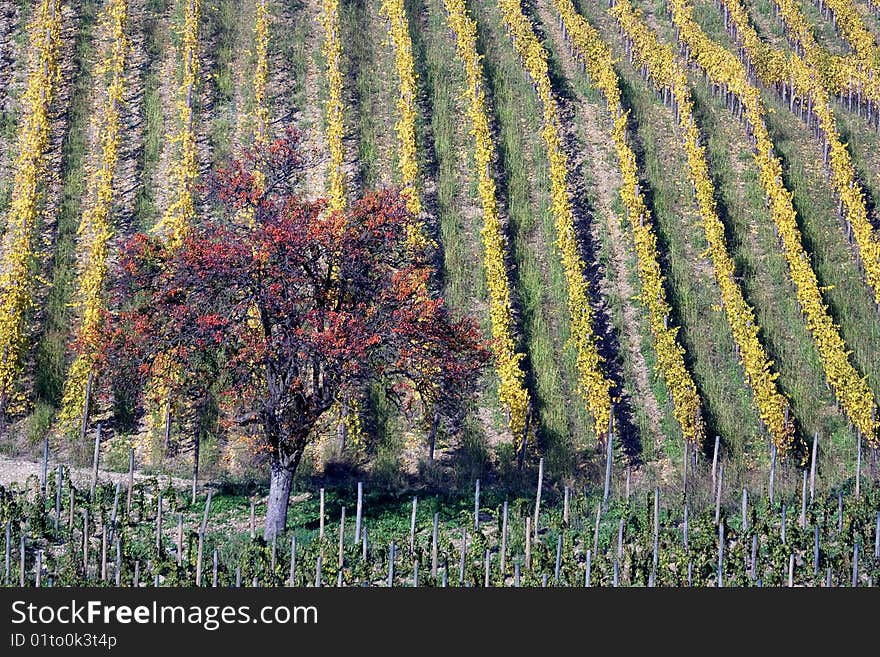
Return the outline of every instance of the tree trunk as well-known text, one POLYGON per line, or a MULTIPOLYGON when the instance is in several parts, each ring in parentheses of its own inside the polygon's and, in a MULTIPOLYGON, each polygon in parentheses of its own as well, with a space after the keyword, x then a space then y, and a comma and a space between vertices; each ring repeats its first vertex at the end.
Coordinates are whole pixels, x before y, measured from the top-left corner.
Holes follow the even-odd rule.
POLYGON ((271 542, 273 538, 286 531, 289 500, 291 491, 293 477, 304 450, 300 447, 291 451, 283 451, 280 455, 276 452, 273 456, 271 464, 270 487, 267 506, 264 537, 267 542, 271 542))

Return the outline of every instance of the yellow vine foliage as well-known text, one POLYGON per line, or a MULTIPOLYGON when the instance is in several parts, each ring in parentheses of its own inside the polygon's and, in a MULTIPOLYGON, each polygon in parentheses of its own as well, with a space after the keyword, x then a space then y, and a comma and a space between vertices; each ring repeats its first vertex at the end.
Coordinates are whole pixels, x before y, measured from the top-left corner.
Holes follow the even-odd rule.
POLYGON ((340 67, 341 49, 338 0, 324 0, 320 20, 324 30, 324 41, 322 50, 327 62, 328 99, 326 106, 326 137, 330 154, 329 173, 328 208, 331 212, 344 210, 345 205, 345 176, 343 170, 344 151, 343 146, 343 119, 342 114, 343 106, 342 95, 343 91, 342 76, 340 67))
POLYGON ((109 35, 110 46, 105 59, 99 67, 98 78, 110 75, 101 112, 96 117, 101 137, 101 157, 97 168, 89 172, 87 187, 93 203, 84 210, 79 227, 79 252, 83 254, 78 290, 75 298, 81 322, 79 329, 79 350, 68 372, 64 385, 62 407, 60 416, 62 427, 69 430, 81 420, 87 391, 87 382, 94 363, 94 346, 91 342, 98 328, 104 307, 102 292, 107 272, 108 243, 113 234, 111 217, 113 198, 113 184, 118 155, 120 124, 120 107, 124 101, 126 56, 129 42, 125 31, 127 18, 127 0, 113 0, 106 6, 104 18, 105 33, 109 35))
POLYGON ((38 219, 41 179, 45 170, 45 153, 50 136, 49 109, 60 81, 59 46, 61 23, 61 9, 57 0, 42 0, 34 9, 34 17, 29 27, 29 49, 32 54, 32 62, 22 103, 23 118, 18 135, 18 152, 14 164, 14 176, 3 247, 3 264, 0 276, 0 413, 10 410, 24 400, 16 391, 16 383, 22 373, 23 363, 30 341, 27 316, 34 307, 32 295, 35 278, 32 271, 33 245, 38 219))
POLYGON ((170 175, 174 185, 172 202, 155 228, 156 231, 165 231, 169 244, 173 246, 179 244, 186 235, 195 216, 194 189, 198 173, 197 150, 193 111, 194 97, 199 70, 198 52, 199 40, 200 0, 183 0, 185 4, 184 21, 181 37, 181 56, 183 63, 183 74, 176 103, 178 126, 177 132, 168 138, 171 143, 178 145, 179 150, 173 163, 170 175))
MULTIPOLYGON (((735 36, 742 45, 745 53, 754 66, 757 77, 764 85, 782 87, 801 100, 802 105, 811 106, 818 119, 820 132, 826 143, 830 179, 839 199, 844 216, 850 227, 861 257, 865 280, 871 288, 876 303, 880 306, 880 240, 870 221, 863 190, 855 178, 855 171, 847 146, 841 142, 825 77, 820 64, 812 63, 796 54, 786 55, 761 41, 748 18, 748 14, 738 0, 721 0, 726 5, 735 36)), ((808 46, 804 48, 808 53, 813 50, 808 46)), ((806 43, 807 37, 801 37, 806 43)))
POLYGON ((607 437, 610 420, 612 382, 602 372, 603 359, 598 352, 598 339, 593 330, 593 312, 589 303, 588 284, 583 275, 584 264, 579 252, 572 209, 566 182, 568 163, 562 147, 562 138, 556 102, 548 72, 547 54, 532 29, 530 22, 523 14, 518 0, 499 0, 504 22, 542 103, 543 109, 543 124, 541 132, 545 142, 551 181, 551 204, 568 292, 568 306, 571 322, 571 343, 576 351, 580 393, 584 398, 592 415, 596 435, 603 443, 607 437))
POLYGON ((812 268, 810 258, 803 247, 790 192, 782 184, 782 165, 773 150, 773 144, 764 122, 764 111, 759 90, 749 83, 745 69, 736 56, 709 39, 693 19, 687 0, 667 0, 681 41, 686 45, 692 57, 715 83, 723 85, 737 96, 743 105, 745 117, 755 140, 754 156, 773 221, 776 227, 807 327, 814 339, 827 380, 838 401, 850 420, 872 445, 877 443, 876 405, 873 394, 865 378, 861 377, 850 362, 846 346, 823 301, 815 272, 812 268))
POLYGON ((267 143, 268 137, 269 109, 266 100, 266 93, 268 74, 269 17, 268 0, 256 0, 255 11, 255 44, 256 64, 254 74, 254 112, 255 126, 254 135, 255 141, 259 146, 267 143))
POLYGON ((510 430, 516 440, 523 434, 530 405, 529 394, 524 384, 524 373, 520 364, 525 355, 517 352, 514 334, 510 287, 505 264, 506 243, 498 210, 495 182, 491 174, 491 165, 494 155, 494 148, 487 114, 481 60, 477 50, 477 25, 468 15, 465 0, 444 0, 450 27, 456 35, 457 53, 465 68, 467 84, 464 94, 468 107, 478 180, 478 188, 483 211, 484 222, 482 234, 487 285, 489 296, 496 370, 499 378, 498 396, 500 401, 508 410, 510 430))
POLYGON ((880 110, 880 80, 875 73, 878 61, 873 38, 849 0, 824 0, 825 6, 832 11, 837 19, 837 29, 853 48, 855 54, 846 56, 834 55, 817 43, 810 23, 793 0, 774 0, 780 16, 788 29, 788 38, 800 47, 800 53, 809 65, 815 67, 830 91, 840 95, 856 92, 863 95, 880 110))
POLYGON ((639 189, 639 180, 635 156, 626 139, 627 112, 622 109, 620 88, 611 51, 594 27, 578 14, 571 0, 555 0, 566 36, 573 46, 576 54, 585 64, 593 84, 601 91, 614 118, 611 134, 623 180, 620 193, 633 234, 636 248, 638 270, 642 288, 641 301, 648 309, 658 367, 672 396, 675 416, 687 441, 700 446, 705 438, 705 426, 702 418, 700 398, 695 384, 684 363, 684 350, 677 340, 678 327, 669 326, 668 317, 671 309, 667 301, 663 285, 664 280, 658 258, 656 239, 652 226, 650 212, 639 189))
MULTIPOLYGON (((416 135, 415 130, 417 110, 416 101, 416 78, 409 27, 403 0, 383 0, 379 14, 389 20, 389 35, 394 50, 396 70, 399 82, 399 91, 396 105, 398 117, 395 126, 398 139, 398 164, 408 209, 413 216, 418 217, 422 209, 417 186, 418 171, 416 135)), ((411 229, 408 238, 415 245, 425 246, 429 244, 423 228, 419 226, 411 229)))
POLYGON ((759 337, 759 327, 755 319, 754 311, 746 301, 735 279, 735 265, 726 247, 725 228, 716 211, 714 186, 709 176, 705 148, 699 144, 699 133, 693 114, 693 105, 686 74, 682 66, 677 62, 673 51, 659 42, 655 34, 641 19, 626 0, 617 0, 611 11, 626 36, 633 43, 633 55, 646 66, 650 80, 658 90, 666 90, 671 95, 677 110, 680 138, 687 157, 689 178, 694 190, 711 259, 716 280, 719 286, 724 310, 761 418, 773 442, 784 454, 794 443, 794 425, 788 416, 789 402, 779 389, 776 381, 778 377, 759 337))

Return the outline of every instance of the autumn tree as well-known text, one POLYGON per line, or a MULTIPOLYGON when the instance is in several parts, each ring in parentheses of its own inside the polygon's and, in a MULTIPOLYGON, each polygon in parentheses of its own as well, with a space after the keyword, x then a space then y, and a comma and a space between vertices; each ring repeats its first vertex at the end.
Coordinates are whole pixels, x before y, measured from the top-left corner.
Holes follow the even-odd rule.
POLYGON ((285 530, 293 474, 320 419, 336 403, 374 383, 381 383, 400 403, 419 406, 421 395, 442 393, 443 403, 426 399, 425 407, 445 409, 467 396, 490 355, 472 319, 451 317, 442 299, 430 293, 428 255, 406 239, 415 223, 399 193, 387 191, 368 194, 343 213, 329 213, 323 201, 309 202, 297 194, 291 180, 301 168, 300 137, 294 132, 262 149, 248 152, 216 178, 212 192, 225 210, 220 218, 204 218, 174 249, 155 236, 137 234, 125 247, 114 275, 114 312, 108 314, 105 331, 106 347, 101 363, 111 386, 114 371, 126 374, 125 390, 133 390, 172 364, 183 389, 200 389, 218 374, 222 379, 228 422, 256 429, 271 462, 270 487, 265 533, 268 539, 285 530))

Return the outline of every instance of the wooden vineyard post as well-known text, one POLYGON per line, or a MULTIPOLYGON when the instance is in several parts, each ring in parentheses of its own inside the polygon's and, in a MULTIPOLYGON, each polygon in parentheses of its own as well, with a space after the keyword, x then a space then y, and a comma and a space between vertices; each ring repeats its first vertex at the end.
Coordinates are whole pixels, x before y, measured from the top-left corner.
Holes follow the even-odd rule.
POLYGON ((624 523, 624 519, 622 516, 619 520, 618 529, 618 533, 616 555, 618 560, 620 560, 622 556, 623 545, 624 523))
POLYGON ((44 437, 42 467, 40 483, 41 485, 41 500, 45 501, 47 490, 48 463, 49 443, 48 434, 44 437))
POLYGON ((777 452, 775 444, 771 446, 771 462, 769 478, 769 496, 770 504, 773 505, 774 501, 774 492, 775 478, 776 462, 777 452))
POLYGON ((631 465, 627 464, 625 475, 625 500, 628 504, 629 502, 631 490, 631 465))
POLYGON ((121 490, 121 483, 117 482, 115 489, 113 506, 111 512, 110 531, 108 539, 112 544, 115 533, 115 529, 117 520, 119 499, 121 490))
POLYGON ((539 529, 539 520, 541 496, 543 482, 544 462, 543 456, 539 461, 538 481, 537 482, 534 522, 534 528, 533 526, 535 540, 537 541, 539 529))
POLYGON ((59 464, 57 469, 55 499, 55 509, 54 530, 56 541, 58 538, 59 529, 60 523, 61 506, 62 496, 63 474, 63 465, 59 464))
POLYGON ((520 587, 520 565, 518 562, 514 564, 514 587, 520 587))
POLYGON ((433 519, 431 558, 431 577, 436 582, 438 567, 438 537, 439 513, 435 513, 433 519))
POLYGON ((315 582, 314 586, 319 589, 322 585, 322 556, 320 552, 319 552, 316 558, 315 575, 315 582))
POLYGON ((584 587, 591 587, 591 566, 592 552, 589 548, 586 553, 585 576, 584 587))
POLYGON ((23 530, 20 534, 20 553, 19 576, 19 586, 24 587, 26 583, 26 578, 25 563, 26 559, 25 538, 23 530))
POLYGON ((409 553, 411 556, 414 552, 415 532, 418 497, 413 497, 410 522, 409 543, 409 553))
POLYGON ((467 546, 467 537, 466 528, 462 528, 462 533, 461 548, 460 552, 459 583, 460 586, 464 584, 466 554, 467 546))
POLYGON ((810 479, 810 503, 812 504, 815 494, 816 466, 817 468, 818 440, 818 432, 814 433, 813 446, 811 456, 810 479))
POLYGON ((115 579, 114 582, 116 587, 121 587, 121 540, 117 536, 115 544, 115 562, 114 575, 115 579))
MULTIPOLYGON (((554 582, 558 585, 560 581, 561 559, 562 555, 563 541, 563 535, 560 533, 558 536, 557 547, 554 571, 554 582)), ((488 555, 488 549, 487 552, 488 555)))
POLYGON ((38 589, 41 585, 42 561, 42 557, 43 551, 38 549, 36 553, 35 568, 35 585, 38 589))
POLYGON ((107 539, 108 539, 106 526, 102 526, 101 549, 101 578, 102 582, 107 582, 107 539))
POLYGON ((212 575, 212 587, 217 589, 218 583, 218 549, 215 547, 213 550, 212 575))
POLYGON ((744 536, 748 530, 748 495, 747 490, 743 487, 742 494, 741 524, 741 531, 744 536))
POLYGON ((84 578, 88 579, 89 548, 88 527, 88 509, 86 508, 82 510, 83 516, 83 568, 84 578))
POLYGON ((392 541, 389 545, 388 567, 387 584, 388 588, 393 587, 394 577, 395 548, 395 543, 392 541))
POLYGON ((788 573, 788 587, 791 588, 794 586, 794 575, 795 557, 794 553, 789 554, 788 573))
POLYGON ((196 576, 195 587, 201 587, 202 577, 203 558, 204 538, 204 532, 200 530, 198 536, 196 568, 196 576))
POLYGON ((874 554, 875 558, 880 559, 880 511, 878 511, 876 516, 875 537, 875 545, 874 554))
POLYGON ((725 532, 724 531, 724 523, 718 523, 719 530, 718 539, 718 562, 717 566, 718 570, 717 575, 717 585, 719 588, 723 587, 723 569, 725 532))
POLYGON ((479 530, 479 522, 480 500, 480 480, 476 479, 475 483, 474 506, 474 530, 477 531, 479 530))
POLYGON ((291 538, 290 555, 290 561, 288 582, 288 586, 292 587, 294 586, 296 570, 296 538, 294 534, 291 538))
POLYGON ((251 496, 249 507, 249 524, 250 538, 253 542, 256 536, 255 511, 255 499, 251 496))
POLYGON ((179 566, 182 565, 183 553, 183 518, 182 513, 178 513, 177 526, 177 563, 179 566))
POLYGON ((814 538, 813 561, 813 565, 814 577, 818 577, 819 568, 820 548, 820 533, 819 526, 815 524, 814 529, 814 538))
POLYGON ((341 569, 343 565, 344 555, 344 538, 345 516, 345 506, 341 506, 341 511, 339 531, 338 552, 338 568, 341 569))
POLYGON ((683 451, 683 485, 682 490, 685 500, 687 496, 688 480, 688 454, 689 450, 686 440, 683 451))
POLYGON ((525 519, 525 561, 524 565, 527 570, 531 570, 531 518, 527 516, 525 519))
POLYGON ((130 447, 129 454, 128 486, 126 509, 126 513, 129 517, 131 513, 132 496, 133 492, 134 453, 134 450, 130 447))
POLYGON ((802 498, 801 502, 800 525, 801 529, 805 529, 806 525, 807 496, 807 472, 805 469, 802 474, 802 498))
POLYGON ((92 470, 92 475, 90 487, 90 501, 94 500, 95 489, 97 484, 101 434, 101 423, 99 422, 96 428, 93 459, 92 470))
POLYGON ((569 524, 570 502, 570 490, 567 486, 564 487, 563 508, 563 526, 567 528, 569 524))
MULTIPOLYGON (((419 559, 415 559, 413 567, 413 582, 412 586, 416 589, 419 585, 419 559)), ((342 570, 339 574, 341 575, 342 570)))
POLYGON ((325 492, 324 488, 320 488, 319 495, 319 540, 323 542, 324 534, 324 521, 325 499, 325 492))
POLYGON ((8 519, 5 526, 5 556, 4 579, 4 584, 9 584, 11 563, 11 523, 8 519))
POLYGON ((750 578, 754 581, 756 578, 757 556, 758 542, 758 538, 757 534, 753 534, 752 537, 751 553, 750 568, 750 578))
POLYGON ((363 501, 363 482, 358 482, 357 487, 357 496, 356 513, 355 532, 354 541, 356 545, 360 542, 362 521, 363 501))
POLYGON ((491 553, 489 549, 486 548, 484 558, 484 588, 488 588, 490 584, 490 573, 491 553))
POLYGON ((365 524, 362 528, 362 534, 361 538, 362 542, 362 558, 365 562, 367 558, 368 542, 368 536, 367 527, 365 524))
POLYGON ((852 576, 852 587, 854 588, 858 586, 858 578, 859 570, 858 566, 859 558, 859 545, 857 540, 853 545, 852 576))
POLYGON ((712 468, 711 474, 712 478, 712 482, 713 490, 716 489, 716 477, 718 465, 718 458, 720 443, 720 437, 716 434, 714 445, 712 468))
POLYGON ((861 465, 862 447, 862 436, 859 430, 857 441, 856 475, 855 492, 857 502, 860 498, 861 465))
POLYGON ((780 527, 781 535, 781 540, 783 544, 786 544, 787 532, 786 533, 787 525, 787 510, 785 502, 783 501, 781 511, 781 529, 780 527))
POLYGON ((133 588, 139 588, 140 570, 140 561, 136 559, 133 577, 133 588))
MULTIPOLYGON (((503 582, 506 572, 507 546, 508 522, 508 503, 506 499, 503 503, 502 516, 502 530, 500 554, 500 566, 502 581, 503 582)), ((878 522, 880 522, 880 517, 878 517, 878 522)))
POLYGON ((604 487, 602 506, 607 508, 607 504, 609 496, 613 456, 613 433, 609 432, 607 438, 607 442, 606 465, 604 487))
POLYGON ((595 525, 594 538, 593 551, 594 555, 598 555, 598 548, 599 532, 601 516, 602 505, 598 503, 597 508, 595 525))

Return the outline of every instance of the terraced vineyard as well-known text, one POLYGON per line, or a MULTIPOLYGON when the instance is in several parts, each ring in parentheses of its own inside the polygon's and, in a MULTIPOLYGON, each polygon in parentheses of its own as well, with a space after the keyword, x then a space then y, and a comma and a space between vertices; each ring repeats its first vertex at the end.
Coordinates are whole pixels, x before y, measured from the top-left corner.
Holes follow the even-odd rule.
MULTIPOLYGON (((423 255, 427 273, 407 288, 411 297, 475 320, 491 358, 464 398, 444 393, 441 375, 408 398, 383 374, 343 389, 320 408, 292 473, 294 492, 359 482, 403 496, 468 489, 483 480, 505 539, 480 538, 459 579, 483 583, 482 549, 501 555, 495 583, 513 583, 502 502, 528 489, 516 522, 530 518, 535 473, 549 498, 565 498, 565 512, 545 536, 519 544, 516 583, 583 582, 590 558, 600 583, 715 583, 714 556, 694 556, 670 537, 693 511, 705 550, 714 539, 743 553, 723 575, 744 584, 757 582, 748 525, 760 524, 767 583, 784 583, 790 556, 801 584, 859 580, 852 549, 872 551, 880 442, 880 7, 871 0, 250 0, 0 0, 0 449, 12 459, 101 466, 191 480, 191 492, 169 491, 174 511, 189 513, 208 487, 264 487, 275 454, 256 445, 255 421, 241 419, 241 400, 262 399, 259 387, 231 394, 222 357, 191 378, 184 357, 170 348, 155 360, 144 385, 132 391, 109 373, 107 328, 127 303, 113 286, 128 255, 151 239, 182 255, 205 225, 257 226, 260 207, 233 207, 215 181, 233 172, 239 200, 275 192, 268 163, 298 134, 296 196, 330 219, 366 212, 358 200, 381 188, 399 189, 407 215, 406 252, 423 255), (583 527, 599 493, 632 542, 601 552, 583 527), (807 476, 819 484, 795 531, 797 549, 769 538, 786 505, 805 500, 807 476), (671 500, 653 542, 628 501, 639 494, 671 500), (723 508, 737 509, 741 493, 761 501, 724 540, 723 508), (848 535, 829 518, 839 495, 847 495, 848 535), (835 547, 812 569, 812 526, 817 540, 835 547), (568 509, 569 491, 587 489, 577 513, 568 509)), ((1 521, 37 522, 29 549, 50 553, 58 582, 88 578, 89 568, 58 550, 89 529, 53 516, 52 499, 2 489, 1 521)), ((163 552, 156 486, 123 516, 124 579, 141 559, 170 583, 202 577, 202 535, 197 567, 163 552), (143 545, 147 531, 159 532, 156 557, 143 545)), ((217 546, 222 578, 284 583, 274 544, 260 573, 239 570, 251 548, 217 546)), ((453 517, 402 558, 417 580, 416 552, 426 560, 457 560, 459 527, 453 517)), ((340 537, 338 575, 346 583, 376 579, 395 556, 357 560, 360 534, 349 548, 340 537)), ((312 579, 325 553, 321 537, 299 533, 312 579)), ((93 495, 77 510, 100 514, 105 553, 117 529, 93 495)), ((255 334, 269 323, 255 302, 246 317, 255 334)), ((337 312, 348 292, 330 286, 326 301, 337 312)), ((26 540, 7 525, 7 552, 26 540)), ((343 264, 330 265, 325 280, 342 277, 343 264)), ((315 389, 332 374, 313 368, 315 389)), ((81 492, 68 487, 71 514, 81 492)), ((876 578, 876 562, 861 574, 876 578)))

